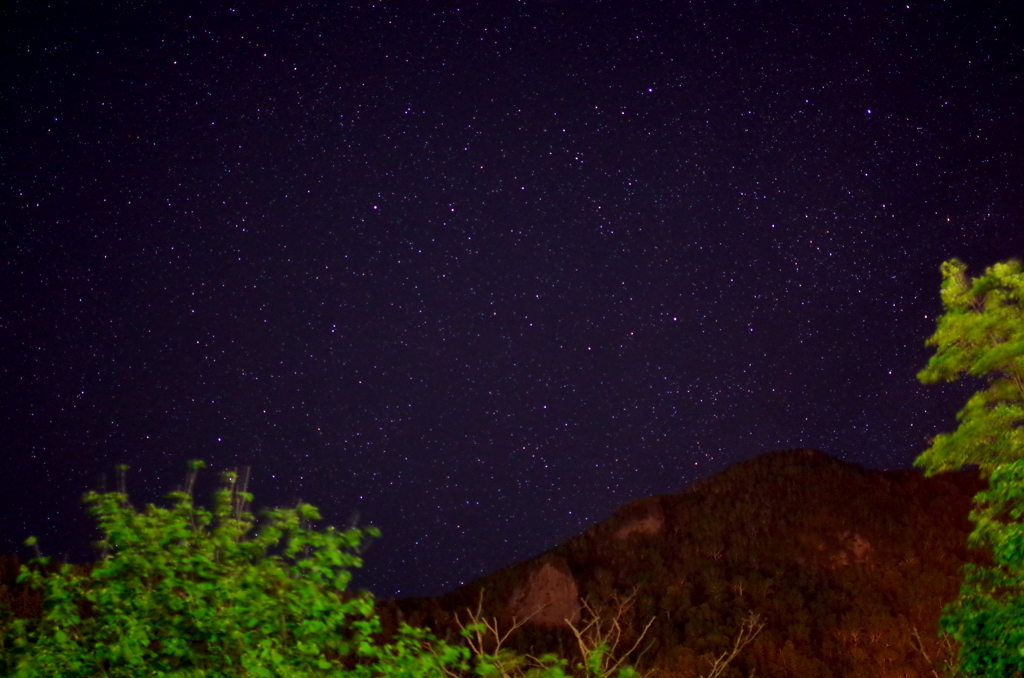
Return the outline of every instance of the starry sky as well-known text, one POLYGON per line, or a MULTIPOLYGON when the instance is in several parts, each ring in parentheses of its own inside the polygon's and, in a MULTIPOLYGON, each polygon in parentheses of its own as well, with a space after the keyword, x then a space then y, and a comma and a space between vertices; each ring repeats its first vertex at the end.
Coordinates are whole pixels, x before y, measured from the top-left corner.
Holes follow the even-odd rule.
POLYGON ((221 470, 251 464, 257 507, 313 502, 331 524, 380 526, 357 582, 382 597, 437 594, 559 543, 634 498, 673 491, 735 463, 772 450, 807 447, 871 468, 906 468, 937 431, 949 430, 970 386, 922 387, 916 381, 939 308, 939 263, 955 255, 979 268, 1024 253, 1024 11, 1010 1, 602 1, 154 2, 12 2, 2 9, 0 340, 0 552, 27 554, 21 540, 36 534, 48 554, 83 562, 96 535, 79 499, 119 463, 131 464, 127 487, 140 506, 181 484, 187 459, 207 460, 205 495, 221 470))

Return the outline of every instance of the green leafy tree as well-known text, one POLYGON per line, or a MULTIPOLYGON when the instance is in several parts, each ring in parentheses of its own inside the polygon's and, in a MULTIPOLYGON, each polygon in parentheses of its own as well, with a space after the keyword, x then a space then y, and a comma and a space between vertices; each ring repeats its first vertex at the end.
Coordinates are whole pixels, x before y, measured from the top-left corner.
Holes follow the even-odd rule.
POLYGON ((992 566, 966 565, 959 598, 947 608, 939 623, 960 645, 958 671, 967 676, 1005 677, 1024 675, 1024 525, 1021 520, 1024 515, 1024 274, 1017 260, 996 264, 974 279, 968 276, 964 264, 956 259, 943 263, 942 298, 944 309, 936 332, 928 341, 937 351, 918 376, 923 383, 954 381, 968 375, 984 382, 987 387, 975 393, 958 414, 959 425, 955 432, 937 435, 931 447, 915 461, 930 474, 976 464, 989 479, 989 488, 977 495, 971 517, 976 524, 968 544, 992 550, 992 566))
MULTIPOLYGON (((169 494, 170 509, 151 505, 140 511, 131 506, 125 491, 86 494, 85 499, 102 532, 102 558, 90 569, 66 565, 55 571, 44 556, 23 568, 18 580, 45 593, 43 618, 18 620, 0 634, 0 671, 18 678, 140 677, 211 678, 374 678, 386 676, 418 678, 567 678, 567 660, 556 656, 521 657, 499 647, 490 652, 480 640, 489 628, 478 619, 463 628, 464 644, 443 643, 427 630, 402 623, 392 638, 384 639, 372 596, 347 592, 352 568, 361 566, 360 549, 365 538, 378 536, 376 529, 314 530, 310 525, 321 518, 315 507, 301 503, 293 509, 271 509, 258 525, 247 508, 252 499, 234 473, 227 473, 210 510, 195 506, 192 491, 201 462, 192 462, 184 491, 169 494)), ((573 668, 578 678, 612 678, 602 662, 609 648, 602 645, 590 648, 573 668)), ((614 678, 634 678, 637 673, 619 661, 614 678)))
POLYGON ((965 376, 975 377, 988 385, 974 394, 958 414, 959 426, 954 432, 937 435, 930 447, 914 462, 931 473, 957 469, 967 465, 979 465, 986 474, 996 465, 1024 458, 1024 357, 1024 278, 1020 262, 1013 260, 990 267, 980 277, 968 278, 965 264, 953 258, 942 265, 943 281, 941 291, 944 313, 939 317, 937 330, 927 343, 937 350, 918 377, 925 384, 947 381, 956 381, 965 376))
POLYGON ((237 486, 237 477, 229 472, 215 498, 212 511, 194 506, 191 490, 200 462, 193 462, 185 491, 170 494, 171 507, 134 510, 124 492, 90 493, 85 498, 104 535, 100 545, 106 555, 86 574, 69 566, 49 573, 38 567, 24 569, 20 579, 45 592, 46 608, 41 620, 18 620, 5 639, 8 669, 18 678, 97 676, 265 677, 398 675, 415 676, 444 675, 465 666, 469 651, 439 642, 424 630, 403 626, 391 644, 375 642, 380 626, 371 596, 346 592, 351 568, 360 566, 359 548, 365 537, 378 535, 375 529, 313 530, 309 525, 320 518, 316 508, 301 503, 294 509, 271 509, 258 527, 246 508, 252 497, 237 486))
POLYGON ((977 508, 971 515, 977 526, 969 539, 970 546, 991 548, 993 565, 984 567, 970 563, 964 566, 964 579, 959 598, 947 608, 940 622, 944 630, 962 644, 959 653, 959 671, 967 676, 1006 677, 1024 675, 1024 524, 1020 521, 1024 514, 1024 460, 996 466, 990 475, 989 488, 976 495, 977 508))

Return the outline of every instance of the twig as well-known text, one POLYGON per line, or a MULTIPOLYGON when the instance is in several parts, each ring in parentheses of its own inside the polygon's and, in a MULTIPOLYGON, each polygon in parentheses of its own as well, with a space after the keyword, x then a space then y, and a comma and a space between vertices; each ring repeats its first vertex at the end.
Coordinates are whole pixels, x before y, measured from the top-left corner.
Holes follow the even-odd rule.
POLYGON ((751 612, 743 621, 732 648, 724 652, 711 662, 712 666, 711 671, 705 678, 718 678, 738 655, 758 634, 763 628, 765 623, 757 613, 751 612))

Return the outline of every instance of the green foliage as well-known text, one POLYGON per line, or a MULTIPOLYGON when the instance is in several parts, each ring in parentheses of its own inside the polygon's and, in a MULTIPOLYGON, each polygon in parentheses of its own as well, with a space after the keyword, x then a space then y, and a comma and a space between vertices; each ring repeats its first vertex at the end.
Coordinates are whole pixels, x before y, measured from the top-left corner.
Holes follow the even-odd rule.
MULTIPOLYGON (((0 607, 0 671, 18 678, 136 677, 215 678, 370 678, 389 676, 411 678, 568 678, 568 661, 553 654, 525 658, 500 647, 489 652, 479 640, 482 626, 471 625, 462 630, 463 644, 444 643, 426 629, 402 623, 386 639, 371 595, 347 593, 351 568, 361 566, 360 549, 364 538, 378 536, 376 529, 314 530, 310 525, 321 518, 316 508, 307 504, 268 511, 259 526, 246 508, 252 499, 233 473, 225 474, 210 511, 194 505, 192 491, 201 462, 192 462, 184 491, 169 494, 170 509, 151 505, 141 512, 130 505, 122 484, 121 492, 89 493, 84 497, 104 536, 98 545, 105 555, 91 568, 66 565, 56 569, 42 556, 21 569, 17 584, 41 591, 46 604, 41 614, 23 614, 11 624, 3 619, 17 608, 9 603, 0 607)), ((614 676, 602 670, 605 647, 586 652, 571 673, 580 678, 635 678, 633 667, 621 666, 614 676)), ((6 581, 0 582, 0 602, 10 601, 6 581)))
POLYGON ((978 278, 968 279, 965 264, 953 258, 942 265, 943 280, 941 292, 944 311, 938 322, 937 332, 926 343, 936 347, 936 352, 918 376, 923 383, 958 380, 966 375, 986 381, 987 387, 973 395, 958 415, 959 425, 955 432, 937 435, 929 449, 919 456, 915 463, 930 473, 956 469, 966 465, 979 465, 986 473, 997 464, 1024 458, 1024 306, 1024 277, 1020 262, 1013 260, 991 266, 978 278))
POLYGON ((961 645, 959 656, 961 674, 969 676, 1017 676, 1024 673, 1024 525, 1020 522, 1024 513, 1024 461, 1016 461, 994 468, 989 481, 989 488, 978 494, 975 500, 977 507, 971 516, 977 525, 969 540, 970 546, 992 549, 992 567, 967 564, 964 569, 965 578, 959 598, 949 606, 941 620, 942 627, 961 645))
POLYGON ((466 663, 466 649, 444 645, 422 630, 403 626, 391 644, 374 642, 380 627, 371 597, 346 593, 351 568, 360 566, 359 548, 365 536, 376 536, 376 530, 312 530, 309 525, 320 518, 317 509, 307 504, 268 511, 258 530, 246 507, 252 496, 236 487, 236 476, 226 473, 224 486, 216 493, 212 511, 194 506, 191 490, 199 464, 193 464, 186 491, 170 494, 170 509, 150 505, 143 511, 134 510, 123 492, 90 493, 85 498, 104 535, 100 545, 106 554, 87 575, 69 565, 48 573, 39 568, 24 568, 19 580, 45 592, 45 612, 41 620, 21 619, 4 635, 8 665, 19 678, 50 676, 159 676, 250 677, 410 675, 433 676, 466 663))
POLYGON ((1020 521, 1024 510, 1024 274, 1017 260, 993 265, 977 278, 968 278, 965 265, 956 259, 943 263, 942 299, 944 308, 937 330, 927 343, 938 348, 926 367, 918 376, 923 383, 954 381, 968 375, 985 382, 988 387, 975 393, 958 414, 959 426, 955 432, 938 436, 916 462, 930 473, 976 464, 989 478, 989 488, 975 496, 975 509, 970 515, 976 526, 968 540, 969 546, 991 550, 992 565, 966 564, 959 598, 945 609, 940 626, 960 643, 957 670, 963 676, 1015 676, 1024 673, 1024 528, 1020 521))

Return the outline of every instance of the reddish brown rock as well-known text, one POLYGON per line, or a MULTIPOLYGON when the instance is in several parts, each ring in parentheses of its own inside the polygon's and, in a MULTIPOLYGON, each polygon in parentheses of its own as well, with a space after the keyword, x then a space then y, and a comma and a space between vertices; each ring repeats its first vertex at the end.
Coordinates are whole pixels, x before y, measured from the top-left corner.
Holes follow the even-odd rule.
POLYGON ((548 628, 558 628, 578 619, 580 610, 579 593, 576 581, 564 561, 553 561, 545 563, 533 572, 526 582, 515 590, 508 603, 509 616, 517 620, 527 620, 528 624, 548 628))

